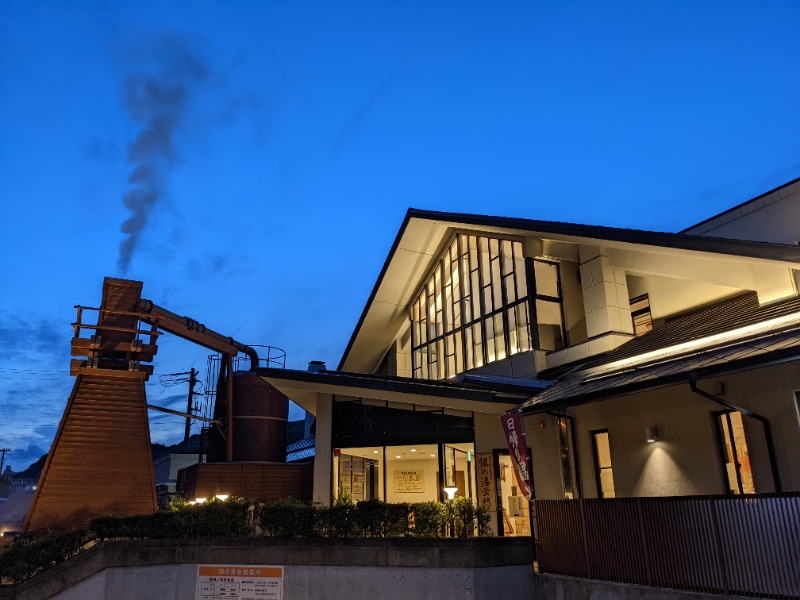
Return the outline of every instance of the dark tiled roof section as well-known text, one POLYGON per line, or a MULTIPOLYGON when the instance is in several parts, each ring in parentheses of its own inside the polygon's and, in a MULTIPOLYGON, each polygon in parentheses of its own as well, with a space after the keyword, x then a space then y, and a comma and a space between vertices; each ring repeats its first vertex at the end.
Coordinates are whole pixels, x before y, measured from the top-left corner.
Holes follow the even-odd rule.
POLYGON ((689 373, 695 372, 703 376, 712 376, 768 363, 795 359, 800 353, 800 328, 795 328, 729 345, 715 348, 643 367, 633 368, 606 376, 592 379, 582 370, 567 376, 522 405, 526 412, 538 412, 575 405, 643 390, 687 381, 689 373))
POLYGON ((668 321, 644 335, 634 339, 608 354, 601 363, 623 359, 682 343, 707 337, 794 313, 800 312, 800 298, 796 297, 760 307, 755 293, 748 293, 734 298, 668 321))
POLYGON ((304 438, 293 443, 287 446, 287 452, 293 452, 313 447, 315 446, 315 437, 311 437, 309 438, 304 438))

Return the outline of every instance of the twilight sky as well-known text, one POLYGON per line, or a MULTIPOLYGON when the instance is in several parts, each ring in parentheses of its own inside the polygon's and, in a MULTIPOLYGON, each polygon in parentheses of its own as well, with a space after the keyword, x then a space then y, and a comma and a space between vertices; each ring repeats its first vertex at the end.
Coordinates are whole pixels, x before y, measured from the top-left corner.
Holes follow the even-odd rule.
MULTIPOLYGON (((235 1, 155 2, 4 0, 0 5, 0 394, 0 447, 12 447, 11 467, 19 471, 49 448, 72 385, 69 342, 77 304, 98 306, 104 275, 144 280, 144 297, 244 343, 277 345, 287 351, 287 368, 304 368, 310 359, 336 366, 408 207, 675 231, 800 176, 800 3, 795 1, 587 2, 568 1, 235 1)), ((155 363, 156 374, 198 368, 204 380, 207 351, 164 334, 155 363)), ((187 386, 163 387, 156 375, 147 386, 149 402, 184 409, 187 386)), ((182 419, 150 412, 152 440, 170 444, 182 438, 182 419)))

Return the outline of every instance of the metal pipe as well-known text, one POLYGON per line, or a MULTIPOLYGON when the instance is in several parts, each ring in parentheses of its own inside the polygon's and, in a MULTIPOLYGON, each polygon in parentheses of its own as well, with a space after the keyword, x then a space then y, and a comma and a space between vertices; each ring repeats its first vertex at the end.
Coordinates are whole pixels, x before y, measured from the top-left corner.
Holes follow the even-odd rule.
POLYGON ((225 355, 226 360, 227 372, 227 433, 226 456, 226 461, 229 463, 233 462, 233 356, 230 354, 225 355))
POLYGON ((697 387, 697 372, 690 372, 688 379, 690 389, 695 393, 709 400, 727 407, 740 413, 755 419, 760 422, 763 426, 775 492, 779 494, 782 490, 770 424, 768 419, 752 411, 732 403, 697 387))
POLYGON ((139 303, 139 311, 147 315, 141 315, 141 319, 149 323, 156 322, 159 327, 179 336, 197 343, 224 354, 234 354, 241 352, 249 356, 251 372, 257 370, 259 363, 258 353, 253 348, 205 327, 206 326, 189 317, 181 316, 155 304, 152 300, 141 299, 139 303))

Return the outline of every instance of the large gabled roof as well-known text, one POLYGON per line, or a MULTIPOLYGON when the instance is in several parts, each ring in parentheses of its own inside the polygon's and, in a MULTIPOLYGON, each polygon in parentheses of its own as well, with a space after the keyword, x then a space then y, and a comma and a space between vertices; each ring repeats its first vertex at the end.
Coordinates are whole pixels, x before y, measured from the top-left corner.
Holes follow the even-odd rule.
POLYGON ((723 255, 732 260, 757 260, 800 263, 800 247, 779 244, 734 240, 700 236, 517 218, 409 209, 338 366, 340 370, 365 372, 375 367, 379 362, 404 318, 406 309, 421 280, 429 269, 448 233, 451 229, 474 230, 508 236, 534 236, 554 241, 627 248, 644 247, 660 251, 685 253, 687 257, 707 255, 723 255))

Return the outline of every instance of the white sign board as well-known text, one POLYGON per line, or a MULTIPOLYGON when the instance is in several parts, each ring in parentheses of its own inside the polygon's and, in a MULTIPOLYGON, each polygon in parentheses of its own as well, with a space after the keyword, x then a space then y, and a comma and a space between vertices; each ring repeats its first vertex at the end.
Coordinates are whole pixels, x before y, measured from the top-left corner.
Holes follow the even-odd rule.
POLYGON ((198 565, 196 593, 195 600, 283 600, 283 566, 246 565, 198 565))
POLYGON ((405 470, 401 471, 394 471, 394 488, 395 493, 424 493, 425 489, 424 474, 424 470, 405 470))

